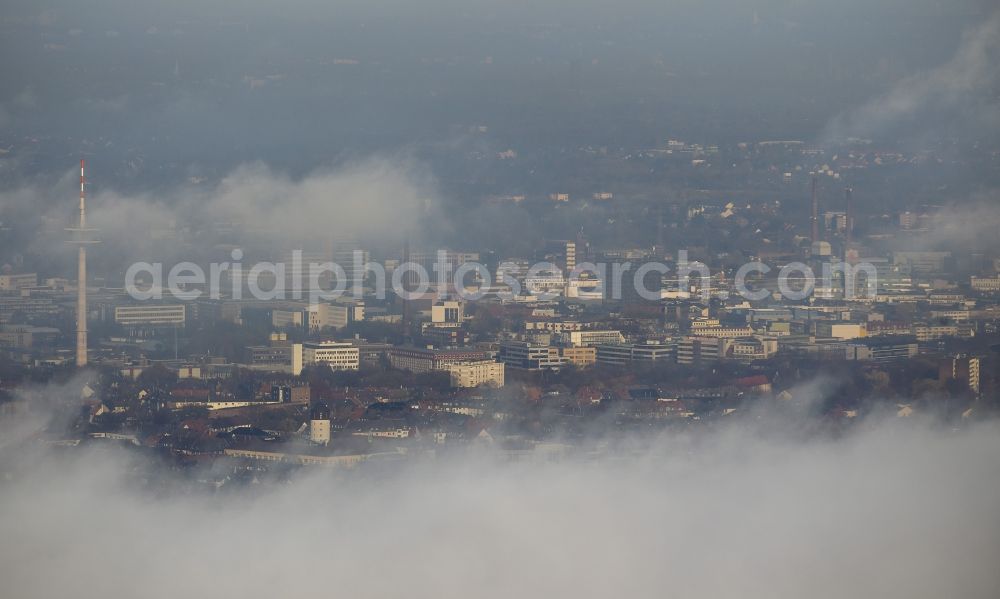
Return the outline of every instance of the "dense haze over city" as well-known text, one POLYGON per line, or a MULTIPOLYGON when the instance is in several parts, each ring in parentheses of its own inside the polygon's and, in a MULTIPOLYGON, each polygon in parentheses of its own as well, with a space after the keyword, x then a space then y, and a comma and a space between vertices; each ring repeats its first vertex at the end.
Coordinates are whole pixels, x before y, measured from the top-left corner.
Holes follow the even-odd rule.
POLYGON ((344 594, 364 596, 996 597, 1000 592, 1000 236, 1000 10, 990 0, 525 1, 122 1, 6 0, 0 12, 0 578, 17 597, 344 594))
MULTIPOLYGON (((998 80, 991 61, 997 53, 998 18, 989 2, 897 2, 665 2, 608 6, 592 3, 376 3, 192 3, 155 5, 12 2, 4 10, 0 123, 4 136, 3 175, 8 188, 30 188, 32 208, 71 191, 69 179, 57 185, 79 155, 91 159, 94 190, 162 201, 171 211, 192 186, 209 187, 247 167, 266 166, 274 177, 296 180, 346 164, 376 160, 420 179, 417 191, 449 212, 451 223, 433 236, 462 242, 484 236, 477 195, 550 192, 554 188, 595 184, 595 162, 579 155, 583 149, 627 155, 674 138, 723 147, 760 140, 798 140, 830 145, 857 137, 915 152, 931 152, 944 163, 906 174, 891 193, 893 201, 910 194, 934 203, 963 202, 997 186, 995 165, 981 163, 977 154, 996 150, 998 80), (510 149, 517 158, 498 161, 495 156, 510 149)), ((666 188, 678 185, 656 168, 638 170, 621 183, 666 188)), ((531 216, 504 213, 503 235, 519 230, 531 216)))
MULTIPOLYGON (((519 2, 331 3, 296 0, 286 3, 177 2, 155 6, 100 1, 83 8, 72 2, 9 2, 4 15, 4 105, 6 125, 22 133, 73 139, 76 144, 112 142, 115 152, 102 152, 109 163, 141 159, 152 174, 165 167, 230 168, 244 161, 262 160, 302 172, 336 157, 424 145, 465 143, 469 127, 485 125, 492 129, 480 142, 540 149, 571 145, 652 146, 664 135, 723 143, 759 139, 814 139, 823 135, 918 139, 928 133, 967 133, 966 143, 995 141, 975 118, 995 121, 995 78, 986 55, 961 56, 965 35, 992 38, 979 43, 996 46, 991 3, 969 0, 954 2, 647 2, 601 3, 519 2), (879 117, 846 118, 877 96, 906 85, 923 98, 906 98, 912 106, 888 105, 879 117), (957 58, 970 64, 951 64, 959 90, 922 89, 907 79, 944 67, 957 58), (979 106, 981 115, 929 104, 949 99, 966 108, 979 106), (935 109, 933 122, 917 122, 918 111, 935 109)), ((72 156, 82 148, 64 148, 72 156)))

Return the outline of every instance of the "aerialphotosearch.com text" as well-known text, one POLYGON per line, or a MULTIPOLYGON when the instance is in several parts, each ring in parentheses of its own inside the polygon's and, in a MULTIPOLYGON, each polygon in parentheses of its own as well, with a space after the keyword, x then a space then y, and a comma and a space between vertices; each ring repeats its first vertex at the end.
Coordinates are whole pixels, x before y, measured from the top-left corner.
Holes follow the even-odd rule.
MULTIPOLYGON (((668 277, 676 282, 677 291, 707 300, 712 292, 712 272, 705 263, 688 260, 687 250, 679 250, 677 262, 579 262, 568 274, 552 262, 537 262, 526 267, 524 262, 502 262, 493 272, 480 262, 449 263, 447 251, 439 250, 431 274, 422 263, 405 262, 389 270, 382 263, 366 260, 367 253, 355 250, 348 268, 335 262, 304 261, 300 250, 293 251, 290 262, 257 262, 250 265, 242 263, 243 251, 237 248, 230 253, 231 261, 209 263, 207 269, 193 262, 179 262, 167 268, 160 262, 135 262, 126 271, 124 289, 134 300, 184 300, 209 299, 307 300, 311 303, 334 300, 345 295, 361 298, 367 293, 384 300, 390 292, 406 301, 426 296, 433 289, 438 298, 453 296, 474 301, 491 294, 506 302, 526 295, 545 301, 560 297, 570 287, 584 288, 606 300, 622 300, 629 285, 636 297, 652 301, 663 299, 662 286, 648 283, 668 277)), ((777 291, 783 299, 794 301, 808 298, 819 288, 841 287, 844 299, 854 299, 862 295, 870 297, 877 284, 877 271, 871 263, 821 263, 819 273, 803 262, 791 262, 776 268, 755 260, 741 265, 734 273, 731 290, 748 301, 762 301, 777 291), (762 279, 769 279, 774 284, 761 286, 762 279)))

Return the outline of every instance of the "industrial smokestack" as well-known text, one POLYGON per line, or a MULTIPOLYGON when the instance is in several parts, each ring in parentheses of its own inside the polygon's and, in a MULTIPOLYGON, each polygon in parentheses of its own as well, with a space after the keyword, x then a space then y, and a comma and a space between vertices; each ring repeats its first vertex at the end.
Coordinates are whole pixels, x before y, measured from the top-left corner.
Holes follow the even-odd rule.
MULTIPOLYGON (((403 296, 402 301, 403 316, 402 314, 403 339, 405 344, 409 343, 411 339, 410 330, 411 323, 410 306, 410 301, 403 296)), ((407 232, 404 242, 402 262, 399 267, 403 268, 408 267, 410 260, 410 238, 407 232)), ((409 276, 410 272, 407 270, 400 279, 400 283, 404 290, 404 294, 409 291, 409 276)))
POLYGON ((819 231, 819 214, 817 188, 818 182, 816 174, 812 172, 811 181, 811 240, 814 244, 820 240, 819 231))
POLYGON ((663 206, 661 205, 657 213, 657 232, 656 251, 658 252, 657 256, 662 257, 665 253, 665 244, 663 224, 663 206))
POLYGON ((849 246, 852 242, 853 238, 854 216, 853 209, 853 189, 850 187, 846 187, 845 190, 846 215, 845 230, 845 246, 849 246))

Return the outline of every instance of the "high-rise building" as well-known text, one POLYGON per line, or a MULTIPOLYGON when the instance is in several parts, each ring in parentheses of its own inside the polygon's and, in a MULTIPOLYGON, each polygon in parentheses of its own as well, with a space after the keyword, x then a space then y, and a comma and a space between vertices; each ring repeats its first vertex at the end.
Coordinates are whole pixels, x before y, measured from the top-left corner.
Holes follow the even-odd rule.
POLYGON ((462 303, 456 300, 443 300, 434 303, 432 306, 432 323, 439 324, 461 324, 464 317, 464 312, 462 303))
POLYGON ((942 366, 940 372, 940 378, 946 380, 950 379, 965 383, 974 394, 978 395, 981 390, 981 360, 979 357, 964 355, 957 355, 947 360, 942 366))
POLYGON ((312 410, 310 416, 309 437, 312 442, 317 444, 326 445, 330 442, 331 435, 330 430, 330 412, 329 407, 325 404, 319 402, 312 410))
POLYGON ((342 239, 329 241, 328 259, 343 268, 345 276, 345 284, 344 288, 347 293, 351 293, 355 288, 362 289, 365 282, 366 274, 365 265, 370 262, 370 253, 362 248, 357 241, 349 239, 342 239))
POLYGON ((545 260, 550 261, 563 270, 564 275, 568 276, 576 267, 577 263, 577 242, 570 240, 548 240, 545 245, 545 260))

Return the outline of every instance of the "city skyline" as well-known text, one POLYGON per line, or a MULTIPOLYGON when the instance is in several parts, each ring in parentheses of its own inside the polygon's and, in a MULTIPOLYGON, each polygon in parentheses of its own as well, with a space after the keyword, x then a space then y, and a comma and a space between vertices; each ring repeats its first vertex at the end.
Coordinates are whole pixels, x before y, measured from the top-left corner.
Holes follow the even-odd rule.
POLYGON ((1000 10, 987 0, 558 2, 289 0, 285 2, 12 0, 0 7, 0 334, 0 575, 13 597, 349 595, 370 596, 997 597, 1000 593, 1000 469, 1000 48, 1000 10))

